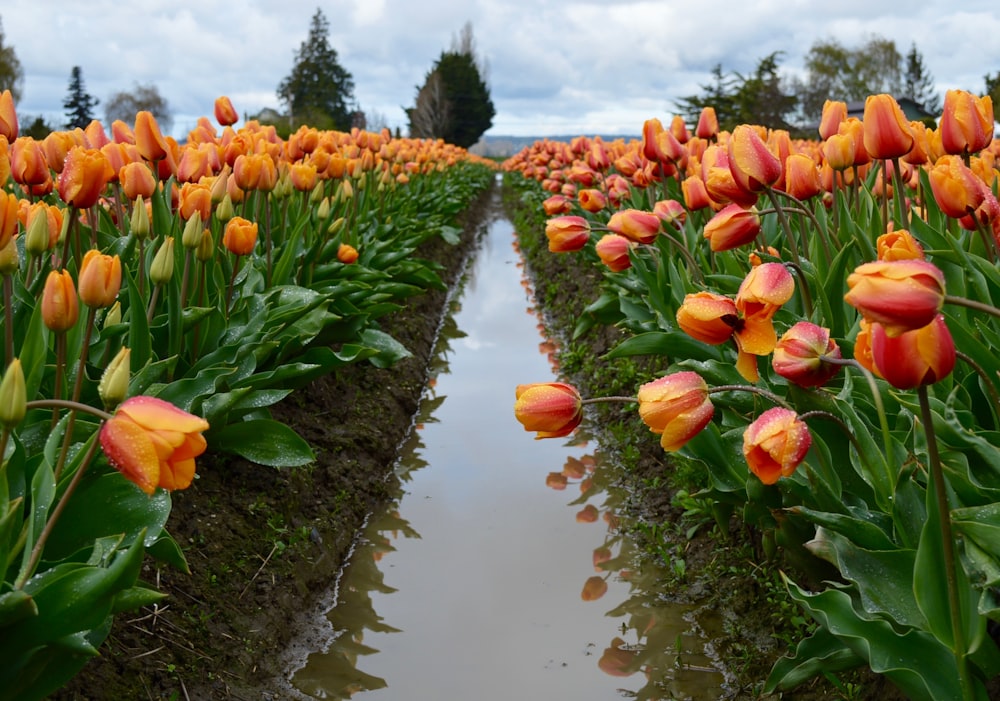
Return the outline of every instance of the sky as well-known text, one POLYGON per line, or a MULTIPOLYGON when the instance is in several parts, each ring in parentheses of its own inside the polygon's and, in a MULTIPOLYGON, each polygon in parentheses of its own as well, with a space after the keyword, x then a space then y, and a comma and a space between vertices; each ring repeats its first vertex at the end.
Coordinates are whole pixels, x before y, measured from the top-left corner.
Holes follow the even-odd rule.
POLYGON ((41 114, 51 125, 61 127, 72 67, 80 66, 86 92, 101 101, 94 113, 101 120, 108 97, 137 85, 156 85, 175 118, 170 134, 183 138, 201 116, 212 116, 215 97, 228 95, 239 113, 253 115, 265 108, 281 109, 275 88, 292 70, 296 51, 307 37, 311 18, 319 7, 330 23, 330 41, 341 65, 353 76, 355 102, 367 115, 406 135, 405 107, 414 104, 416 92, 442 51, 448 49, 466 21, 472 23, 477 53, 487 61, 487 78, 496 111, 490 136, 638 135, 644 120, 656 116, 666 123, 676 111, 676 101, 710 83, 712 67, 748 74, 764 56, 782 50, 780 69, 786 75, 801 74, 804 57, 815 42, 833 39, 852 49, 874 36, 893 40, 902 55, 915 43, 942 96, 948 88, 983 92, 985 74, 1000 71, 1000 7, 995 0, 841 0, 832 3, 813 0, 282 0, 132 0, 5 0, 0 8, 5 46, 12 46, 25 72, 22 100, 16 107, 20 122, 41 114))

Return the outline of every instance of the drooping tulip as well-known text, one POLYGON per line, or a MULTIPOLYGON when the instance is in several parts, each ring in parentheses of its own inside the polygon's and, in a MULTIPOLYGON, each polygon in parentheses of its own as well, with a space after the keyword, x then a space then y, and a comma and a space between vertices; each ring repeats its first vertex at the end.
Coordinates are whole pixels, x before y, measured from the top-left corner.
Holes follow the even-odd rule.
POLYGON ((892 261, 877 261, 860 265, 847 278, 848 292, 844 299, 859 311, 869 322, 878 323, 884 326, 886 334, 894 337, 904 332, 922 327, 934 320, 944 304, 945 284, 944 276, 940 269, 926 260, 913 259, 892 261))
POLYGON ((985 198, 988 187, 963 161, 960 156, 948 155, 941 157, 928 172, 928 177, 934 199, 943 213, 950 217, 958 219, 979 207, 985 198))
POLYGON ((102 449, 112 465, 147 494, 152 494, 157 487, 169 490, 184 489, 192 483, 196 469, 195 459, 205 451, 207 443, 202 433, 209 429, 209 423, 202 418, 184 411, 165 401, 150 396, 136 396, 123 402, 101 428, 99 438, 102 449))
POLYGON ((679 450, 708 424, 714 413, 714 407, 709 397, 708 386, 702 377, 693 371, 683 371, 670 374, 642 385, 637 394, 640 417, 653 433, 661 434, 661 445, 666 452, 679 450))
POLYGON ((603 236, 595 245, 595 251, 603 263, 613 272, 619 272, 627 269, 632 266, 629 254, 630 250, 636 247, 636 243, 618 234, 610 233, 603 236))
POLYGON ((686 333, 697 340, 713 345, 718 345, 726 342, 731 338, 738 320, 738 312, 734 301, 726 296, 706 291, 687 294, 676 314, 677 325, 686 333))
POLYGON ((656 214, 636 209, 627 209, 615 212, 608 221, 607 228, 612 232, 618 234, 638 243, 649 244, 653 242, 659 234, 661 223, 660 219, 656 214))
POLYGON ((943 316, 939 314, 928 325, 890 337, 885 327, 880 324, 871 324, 871 357, 878 374, 898 389, 910 389, 938 382, 952 372, 956 361, 956 351, 953 339, 943 316))
POLYGON ((575 387, 564 383, 550 382, 518 385, 515 392, 515 417, 524 427, 526 431, 536 431, 536 439, 567 436, 578 427, 582 420, 582 399, 575 387))
POLYGON ((824 357, 841 359, 841 352, 835 340, 831 339, 829 330, 807 321, 800 321, 787 330, 778 341, 773 351, 772 366, 776 373, 797 385, 804 387, 818 387, 829 381, 839 371, 839 365, 823 360, 824 357))
POLYGON ((761 230, 761 220, 756 208, 747 209, 738 204, 734 203, 728 205, 714 215, 704 227, 704 238, 708 239, 710 247, 713 252, 720 252, 732 249, 751 242, 757 237, 761 230))
POLYGON ((549 219, 546 224, 545 232, 548 239, 548 248, 550 252, 570 252, 582 249, 589 240, 591 230, 589 222, 581 216, 571 215, 566 215, 549 219))
POLYGON ((743 452, 749 468, 766 485, 775 484, 780 478, 790 476, 804 459, 812 443, 812 438, 807 426, 794 411, 780 407, 774 407, 762 413, 744 432, 743 452))

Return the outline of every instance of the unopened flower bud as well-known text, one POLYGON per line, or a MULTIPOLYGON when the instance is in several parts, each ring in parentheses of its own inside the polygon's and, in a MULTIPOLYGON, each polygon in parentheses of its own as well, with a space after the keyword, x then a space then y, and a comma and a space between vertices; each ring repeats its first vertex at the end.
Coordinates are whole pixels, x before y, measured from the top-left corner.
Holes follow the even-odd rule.
POLYGON ((107 411, 111 411, 127 397, 130 375, 130 348, 122 347, 106 368, 98 386, 98 392, 107 411))
POLYGON ((222 223, 226 223, 235 216, 235 212, 232 198, 227 191, 216 208, 215 213, 216 218, 222 223))
POLYGON ((321 181, 314 186, 310 193, 309 200, 310 204, 318 204, 324 198, 325 184, 321 181))
POLYGON ((327 230, 330 235, 334 235, 338 233, 343 227, 345 223, 345 217, 339 217, 331 223, 327 230))
POLYGON ((150 235, 150 225, 149 214, 146 208, 142 195, 139 195, 135 201, 130 219, 130 232, 142 241, 150 235))
POLYGON ((0 383, 0 424, 9 429, 16 427, 25 417, 27 399, 25 378, 19 359, 14 357, 8 366, 0 383))
MULTIPOLYGON (((341 183, 338 189, 338 199, 345 201, 350 200, 354 194, 354 190, 350 180, 346 179, 341 182, 341 183)), ((361 183, 363 183, 363 180, 359 180, 359 189, 362 189, 361 183)))
POLYGON ((320 221, 325 221, 331 213, 331 205, 329 197, 324 197, 321 201, 317 209, 317 216, 320 221))
POLYGON ((166 237, 154 257, 150 266, 150 279, 156 284, 167 284, 171 280, 174 270, 174 237, 166 237))
POLYGON ((182 233, 182 244, 185 248, 192 249, 197 248, 201 240, 202 224, 200 215, 194 214, 187 221, 182 233))
POLYGON ((113 305, 109 308, 104 317, 103 327, 107 328, 121 323, 122 318, 121 305, 120 301, 115 301, 113 305))
POLYGON ((0 249, 0 274, 7 276, 12 275, 18 271, 19 267, 19 257, 16 243, 18 236, 16 235, 11 237, 6 246, 0 249))
POLYGON ((31 213, 28 225, 25 242, 25 247, 28 254, 34 256, 39 256, 44 254, 48 250, 49 242, 48 215, 43 205, 34 209, 31 213))

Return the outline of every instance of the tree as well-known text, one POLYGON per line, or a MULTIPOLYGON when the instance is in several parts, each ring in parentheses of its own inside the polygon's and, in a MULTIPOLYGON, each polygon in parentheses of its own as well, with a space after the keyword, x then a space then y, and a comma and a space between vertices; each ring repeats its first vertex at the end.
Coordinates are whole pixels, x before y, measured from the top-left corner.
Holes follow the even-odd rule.
POLYGON ((484 76, 485 64, 476 57, 471 25, 466 23, 458 40, 453 41, 452 50, 443 52, 426 77, 424 85, 418 88, 415 106, 406 110, 409 118, 411 136, 443 138, 447 142, 465 148, 471 147, 491 126, 495 111, 484 76))
POLYGON ((796 106, 796 97, 786 91, 778 69, 780 52, 775 52, 760 59, 753 74, 746 76, 738 73, 724 74, 720 64, 711 71, 715 82, 701 87, 705 93, 681 98, 676 104, 687 121, 695 124, 702 109, 707 106, 714 107, 721 130, 730 130, 742 123, 757 124, 773 129, 792 130, 789 119, 796 106))
POLYGON ((903 89, 900 96, 911 99, 929 113, 938 115, 942 108, 940 94, 936 91, 933 77, 924 66, 923 59, 914 42, 905 58, 905 67, 903 75, 903 89))
POLYGON ((277 94, 280 100, 287 108, 291 126, 305 124, 321 129, 350 130, 354 85, 352 77, 338 62, 337 54, 328 41, 329 24, 321 9, 317 10, 311 21, 308 37, 299 47, 291 73, 278 85, 277 94))
POLYGON ((117 120, 130 124, 134 123, 136 114, 141 111, 147 111, 153 114, 162 131, 169 132, 173 123, 173 117, 167 101, 161 96, 156 86, 152 84, 141 85, 136 83, 130 91, 122 91, 112 94, 108 99, 105 105, 105 117, 108 125, 117 120))
POLYGON ((795 80, 794 89, 803 118, 808 121, 819 121, 825 100, 862 101, 869 95, 883 93, 898 95, 902 89, 902 58, 893 41, 872 35, 865 43, 855 49, 848 49, 835 40, 822 40, 815 43, 806 56, 805 65, 807 75, 805 80, 795 80))
POLYGON ((93 109, 100 102, 85 91, 82 70, 79 66, 73 66, 71 73, 71 77, 68 89, 68 94, 62 105, 67 110, 65 114, 67 118, 65 129, 86 128, 94 118, 93 109))
POLYGON ((20 100, 24 76, 23 69, 12 47, 4 45, 4 35, 1 20, 0 23, 0 93, 10 89, 14 104, 20 100))
POLYGON ((995 108, 995 110, 1000 103, 1000 70, 995 74, 988 74, 984 75, 985 87, 984 95, 989 95, 995 108))

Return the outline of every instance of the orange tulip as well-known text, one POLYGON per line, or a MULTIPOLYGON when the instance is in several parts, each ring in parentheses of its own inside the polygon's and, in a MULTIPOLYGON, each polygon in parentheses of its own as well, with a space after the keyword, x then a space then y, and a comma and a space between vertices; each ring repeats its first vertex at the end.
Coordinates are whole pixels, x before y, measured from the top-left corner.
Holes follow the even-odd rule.
POLYGON ((911 330, 920 328, 930 323, 936 318, 944 303, 945 291, 945 281, 942 271, 926 260, 913 259, 907 260, 870 262, 860 265, 847 278, 848 292, 844 299, 859 311, 867 321, 883 325, 888 336, 894 337, 911 330))
POLYGON ((672 452, 680 449, 709 423, 714 413, 714 407, 709 397, 708 387, 703 378, 694 371, 684 371, 670 374, 642 385, 637 393, 640 417, 653 432, 661 435, 661 445, 664 450, 672 452))
POLYGON ((733 203, 720 210, 704 227, 704 238, 709 240, 710 247, 713 252, 719 252, 729 250, 751 242, 757 237, 761 230, 761 222, 756 208, 746 209, 739 204, 733 203))
POLYGON ((914 138, 907 120, 895 99, 889 94, 868 95, 865 104, 863 126, 863 140, 866 151, 871 158, 881 160, 897 158, 905 155, 913 148, 914 138))
POLYGON ((849 117, 842 122, 838 130, 838 134, 848 137, 852 147, 853 153, 852 166, 861 166, 870 162, 871 158, 865 146, 864 139, 864 126, 862 121, 855 117, 849 117))
POLYGON ((871 326, 871 358, 880 376, 898 389, 911 389, 939 381, 952 372, 956 361, 956 353, 954 342, 943 316, 939 314, 925 326, 890 337, 885 327, 876 323, 871 326))
POLYGON ((220 125, 227 126, 234 124, 239 120, 239 116, 232 104, 230 100, 227 96, 220 96, 215 100, 214 107, 214 113, 216 120, 220 125))
POLYGON ((656 201, 652 212, 665 224, 680 229, 686 220, 687 216, 687 211, 682 203, 673 199, 656 201))
POLYGON ((948 155, 940 158, 928 172, 929 181, 934 199, 943 213, 952 218, 960 218, 979 207, 985 198, 988 187, 965 164, 960 156, 948 155))
POLYGON ((872 325, 862 317, 859 321, 859 330, 855 338, 854 351, 854 359, 863 367, 877 376, 881 378, 881 374, 875 366, 871 351, 871 345, 872 325))
POLYGON ((184 183, 180 189, 178 211, 182 219, 186 221, 196 214, 200 217, 202 222, 208 221, 211 215, 212 201, 212 189, 208 183, 200 182, 196 183, 184 183))
POLYGON ((549 196, 542 204, 545 215, 551 217, 557 215, 566 214, 572 210, 572 200, 561 194, 549 196))
POLYGON ((10 155, 11 173, 14 181, 22 185, 39 185, 49 180, 51 176, 44 152, 41 143, 30 137, 25 136, 14 140, 10 155))
POLYGON ((780 407, 774 407, 762 413, 744 432, 743 453, 750 469, 763 483, 768 485, 776 483, 780 477, 789 477, 804 459, 811 445, 812 440, 808 428, 794 411, 780 407))
POLYGON ((0 250, 6 247, 17 231, 19 220, 20 199, 12 193, 7 193, 0 191, 0 250))
POLYGON ((226 225, 223 237, 223 246, 237 256, 249 255, 255 247, 258 235, 258 224, 238 216, 229 220, 226 225))
POLYGON ((695 339, 711 345, 720 345, 731 338, 738 320, 738 312, 734 301, 728 297, 707 291, 703 291, 686 295, 676 314, 677 323, 682 330, 695 339))
POLYGON ((719 129, 718 121, 714 107, 706 106, 701 110, 695 132, 698 137, 706 140, 713 139, 718 135, 719 129))
POLYGON ((67 154, 57 185, 59 194, 63 201, 80 209, 86 209, 97 203, 114 173, 106 157, 100 150, 75 147, 67 154))
POLYGON ((568 436, 582 422, 582 399, 579 393, 573 386, 564 383, 552 382, 518 385, 516 389, 515 417, 524 427, 526 431, 537 431, 536 439, 568 436))
POLYGON ((794 197, 800 200, 806 200, 822 192, 819 169, 815 161, 810 157, 804 154, 792 154, 785 160, 785 190, 794 197))
POLYGON ((8 142, 12 143, 18 138, 19 128, 12 94, 9 89, 0 93, 0 136, 5 137, 8 142))
POLYGON ((149 201, 156 188, 156 180, 149 166, 144 162, 131 162, 122 166, 119 172, 118 177, 125 195, 128 199, 134 201, 140 196, 149 201))
POLYGON ((177 180, 182 183, 197 182, 203 177, 212 176, 212 169, 210 164, 208 151, 203 148, 190 146, 185 149, 177 166, 177 180))
POLYGON ((826 100, 823 107, 819 131, 821 138, 825 140, 838 133, 839 126, 847 117, 847 102, 826 100))
POLYGON ((841 353, 836 341, 831 338, 829 330, 807 321, 800 321, 786 331, 778 341, 773 351, 772 366, 776 373, 797 385, 804 387, 816 387, 824 384, 838 373, 839 365, 821 360, 823 356, 840 359, 841 353))
POLYGON ((854 142, 851 136, 846 134, 834 134, 826 139, 823 145, 823 153, 825 161, 833 170, 838 171, 846 170, 854 165, 854 142))
POLYGON ((359 254, 355 247, 345 243, 341 243, 338 247, 337 256, 338 261, 345 264, 352 264, 357 261, 359 254))
POLYGON ((65 270, 51 270, 48 275, 43 290, 41 305, 42 319, 48 329, 59 332, 68 330, 74 326, 79 316, 79 308, 77 295, 73 280, 69 272, 65 270))
POLYGON ((548 248, 550 252, 569 252, 581 250, 589 240, 590 234, 590 223, 581 216, 567 215, 550 219, 546 223, 545 233, 548 239, 548 248))
POLYGON ((627 209, 613 213, 607 224, 607 228, 613 233, 618 234, 638 243, 649 244, 653 242, 660 233, 661 220, 655 213, 634 209, 627 209))
POLYGON ((169 147, 152 112, 143 110, 137 113, 135 120, 134 133, 135 142, 141 156, 148 161, 152 162, 159 161, 167 157, 169 147))
POLYGON ((210 426, 204 419, 184 411, 165 401, 150 396, 136 396, 123 402, 112 417, 106 421, 99 434, 100 444, 110 463, 126 477, 150 496, 158 486, 168 490, 184 489, 192 483, 196 468, 195 459, 205 451, 207 444, 202 434, 210 426))
POLYGON ((311 192, 314 188, 316 184, 318 176, 317 170, 314 165, 307 163, 295 163, 290 166, 288 173, 289 178, 292 185, 297 191, 304 192, 311 192))
POLYGON ((906 230, 895 230, 879 236, 876 242, 878 260, 891 261, 895 260, 924 259, 924 253, 921 244, 906 230))
POLYGON ((986 148, 993 140, 994 126, 994 111, 990 96, 979 97, 962 90, 947 90, 945 97, 943 110, 938 129, 944 151, 949 154, 976 153, 986 148))
POLYGON ((729 166, 737 185, 750 192, 759 192, 766 187, 774 185, 782 176, 782 162, 768 148, 757 129, 751 125, 741 124, 734 129, 728 143, 729 166))
POLYGON ((701 177, 695 175, 685 178, 682 182, 682 192, 686 209, 690 211, 696 211, 712 206, 712 202, 704 182, 701 177))
POLYGON ((613 272, 619 272, 632 266, 629 253, 637 244, 618 234, 611 233, 603 236, 595 245, 596 253, 603 263, 613 272))
POLYGON ((64 131, 56 131, 47 135, 41 142, 46 161, 50 169, 57 173, 61 173, 63 169, 65 160, 70 150, 78 145, 72 133, 64 131))
POLYGON ((581 208, 588 212, 594 213, 600 211, 606 207, 608 202, 607 196, 601 191, 593 188, 586 188, 579 191, 577 198, 581 208))
POLYGON ((120 290, 122 275, 121 265, 119 255, 112 256, 100 253, 97 249, 89 249, 83 258, 79 272, 78 287, 80 300, 90 308, 102 308, 109 307, 114 304, 120 290))

